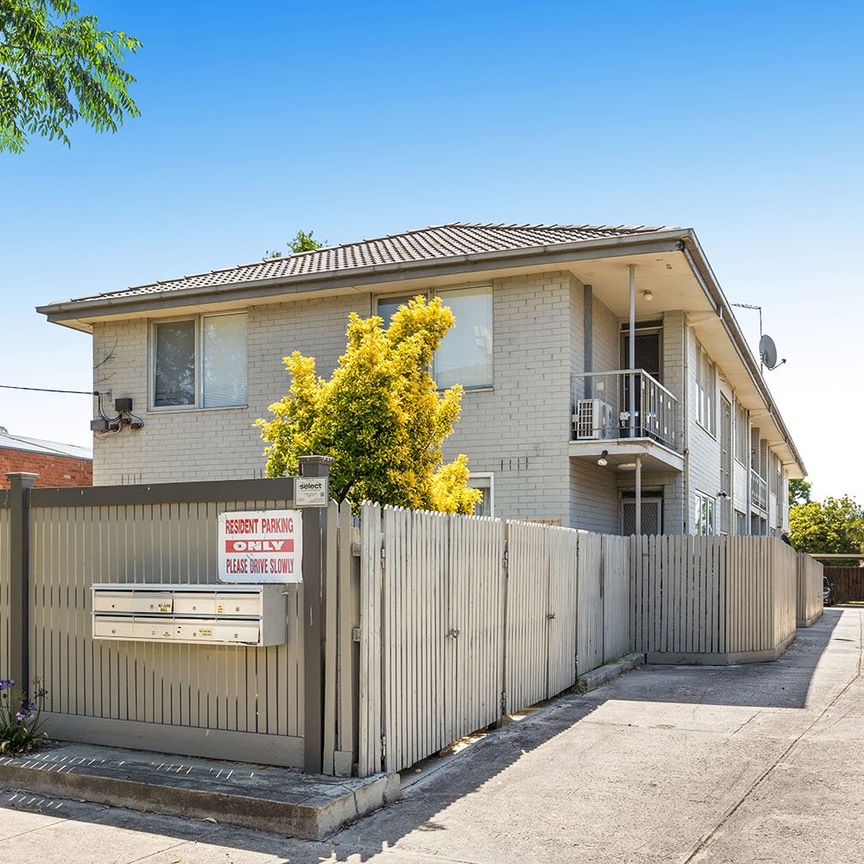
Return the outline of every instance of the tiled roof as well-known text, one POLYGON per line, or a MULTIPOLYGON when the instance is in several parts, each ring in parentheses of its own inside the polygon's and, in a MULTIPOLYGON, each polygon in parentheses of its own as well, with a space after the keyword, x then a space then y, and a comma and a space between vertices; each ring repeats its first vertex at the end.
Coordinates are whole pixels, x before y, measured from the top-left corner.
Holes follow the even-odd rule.
POLYGON ((7 449, 87 460, 93 460, 92 450, 79 446, 19 436, 9 433, 4 427, 0 427, 0 449, 7 449))
POLYGON ((135 287, 77 299, 83 301, 101 298, 157 294, 195 288, 214 288, 256 281, 344 271, 368 266, 428 261, 468 255, 653 233, 665 229, 661 227, 631 226, 541 225, 451 223, 287 256, 135 287))

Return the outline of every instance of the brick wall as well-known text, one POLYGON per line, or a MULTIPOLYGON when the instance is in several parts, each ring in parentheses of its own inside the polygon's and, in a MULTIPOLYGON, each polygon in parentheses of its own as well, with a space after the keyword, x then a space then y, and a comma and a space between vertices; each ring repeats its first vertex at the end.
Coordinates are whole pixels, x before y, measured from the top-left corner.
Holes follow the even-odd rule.
POLYGON ((94 483, 101 485, 217 479, 244 479, 264 476, 263 443, 253 421, 267 415, 267 407, 287 392, 289 380, 281 359, 296 350, 316 356, 318 372, 328 376, 345 347, 345 331, 350 310, 369 315, 370 295, 358 295, 254 306, 248 310, 248 406, 242 407, 157 411, 148 411, 148 320, 136 319, 94 325, 94 389, 110 390, 113 398, 132 397, 134 412, 144 419, 145 429, 134 433, 127 429, 94 442, 94 483))
MULTIPOLYGON (((94 328, 95 388, 112 391, 112 398, 132 396, 135 412, 145 420, 144 430, 108 436, 95 444, 95 482, 99 485, 203 479, 232 479, 261 476, 264 467, 263 446, 253 421, 267 414, 267 406, 286 393, 289 381, 280 359, 295 350, 316 356, 319 373, 328 376, 344 349, 348 312, 369 315, 375 299, 366 293, 279 304, 264 304, 248 309, 248 407, 160 412, 148 410, 148 322, 142 319, 97 324, 94 328)), ((571 274, 554 272, 493 281, 493 388, 464 393, 461 418, 452 437, 444 443, 445 459, 463 452, 469 456, 472 471, 494 473, 495 514, 518 518, 551 519, 570 524, 569 465, 571 298, 575 283, 571 274)))
MULTIPOLYGON (((569 520, 566 524, 586 530, 616 534, 619 529, 617 474, 614 469, 597 467, 596 460, 569 459, 569 520)), ((605 371, 619 368, 620 337, 618 319, 595 295, 591 304, 591 335, 592 371, 605 371)), ((581 283, 576 283, 571 293, 571 330, 572 334, 571 367, 574 372, 585 371, 585 291, 581 283)), ((578 378, 575 395, 582 397, 584 390, 584 379, 578 378)))
POLYGON ((93 463, 89 460, 23 451, 2 448, 0 452, 0 488, 10 488, 5 475, 11 472, 26 472, 39 474, 36 485, 42 487, 75 486, 91 486, 93 481, 93 463))
POLYGON ((447 460, 462 452, 468 454, 472 471, 494 473, 495 514, 512 518, 560 520, 561 524, 569 525, 569 453, 571 302, 572 278, 569 273, 552 272, 493 281, 493 389, 481 391, 466 391, 462 401, 462 415, 453 436, 445 442, 444 453, 447 460))
MULTIPOLYGON (((584 369, 584 286, 568 272, 552 272, 493 280, 494 378, 492 389, 465 392, 460 423, 444 447, 445 459, 466 452, 473 472, 493 472, 496 516, 553 520, 572 526, 614 533, 618 531, 618 494, 633 485, 633 477, 569 457, 570 428, 574 385, 572 376, 584 369)), ((131 396, 146 428, 109 436, 95 444, 94 483, 109 484, 259 477, 264 473, 263 446, 253 421, 267 414, 267 407, 286 392, 289 382, 280 360, 295 350, 317 357, 319 373, 328 376, 344 349, 347 317, 351 310, 366 316, 375 308, 373 295, 358 293, 278 304, 262 303, 248 308, 248 407, 148 412, 148 323, 145 318, 94 325, 95 387, 112 390, 112 398, 131 396)), ((683 532, 696 488, 715 495, 719 485, 719 443, 695 423, 695 337, 680 311, 664 315, 663 376, 665 385, 679 397, 682 425, 687 424, 689 443, 689 478, 670 472, 644 476, 645 489, 663 489, 665 532, 683 532), (684 402, 685 373, 688 379, 686 406, 684 402)), ((594 297, 591 336, 595 371, 620 367, 620 320, 594 297)))

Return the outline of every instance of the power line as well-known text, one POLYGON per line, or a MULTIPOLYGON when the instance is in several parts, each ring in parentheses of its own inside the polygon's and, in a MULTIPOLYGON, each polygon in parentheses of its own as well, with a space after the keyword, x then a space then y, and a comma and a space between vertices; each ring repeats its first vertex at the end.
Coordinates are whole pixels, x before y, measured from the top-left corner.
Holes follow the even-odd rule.
POLYGON ((59 389, 30 387, 0 384, 0 389, 4 389, 24 391, 69 394, 79 395, 98 396, 101 394, 97 391, 86 391, 59 389))

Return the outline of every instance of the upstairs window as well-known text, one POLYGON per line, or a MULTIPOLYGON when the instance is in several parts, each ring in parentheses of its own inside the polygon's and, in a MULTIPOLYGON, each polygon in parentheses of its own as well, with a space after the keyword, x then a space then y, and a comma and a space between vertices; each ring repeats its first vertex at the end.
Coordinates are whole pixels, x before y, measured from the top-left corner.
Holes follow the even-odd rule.
POLYGON ((247 319, 246 312, 196 317, 182 320, 153 323, 151 336, 152 356, 152 386, 151 401, 153 409, 181 408, 213 408, 245 405, 247 400, 247 319))
POLYGON ((750 445, 750 440, 748 419, 746 410, 741 404, 736 401, 735 408, 735 459, 741 464, 746 466, 749 455, 750 445))
POLYGON ((155 355, 154 372, 154 407, 194 406, 196 393, 196 337, 194 320, 161 323, 154 325, 154 351, 155 355))
POLYGON ((442 302, 452 310, 456 323, 446 335, 435 355, 434 368, 434 377, 439 388, 445 389, 459 383, 466 389, 492 387, 493 355, 492 289, 488 286, 473 288, 445 291, 439 293, 442 302))
MULTIPOLYGON (((452 310, 456 323, 446 335, 434 356, 432 374, 439 388, 446 389, 458 383, 468 390, 493 387, 493 311, 491 286, 476 287, 441 291, 437 293, 444 304, 452 310)), ((377 314, 384 320, 384 326, 389 326, 394 313, 416 295, 377 298, 377 314)))
POLYGON ((383 320, 384 328, 389 327, 393 316, 400 306, 407 305, 414 295, 404 295, 406 296, 384 297, 379 297, 377 304, 377 313, 383 320))
POLYGON ((712 435, 716 435, 716 368, 702 347, 698 345, 696 372, 697 422, 712 435))

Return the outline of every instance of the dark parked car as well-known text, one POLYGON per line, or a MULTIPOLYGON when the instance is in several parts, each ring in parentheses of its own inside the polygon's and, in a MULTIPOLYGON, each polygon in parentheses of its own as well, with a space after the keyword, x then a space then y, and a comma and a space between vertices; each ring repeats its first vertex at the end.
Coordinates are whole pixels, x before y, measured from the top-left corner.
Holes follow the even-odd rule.
POLYGON ((834 605, 835 601, 834 586, 829 580, 827 576, 823 576, 823 606, 830 606, 834 605))

